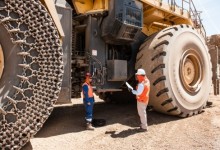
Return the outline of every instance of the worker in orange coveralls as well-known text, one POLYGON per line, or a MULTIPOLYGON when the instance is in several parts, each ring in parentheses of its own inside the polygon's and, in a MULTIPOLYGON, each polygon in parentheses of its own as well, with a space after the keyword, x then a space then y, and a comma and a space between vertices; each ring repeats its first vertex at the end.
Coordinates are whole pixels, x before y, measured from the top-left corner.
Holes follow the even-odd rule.
POLYGON ((86 119, 86 129, 88 130, 92 130, 96 129, 92 126, 93 113, 94 99, 93 90, 91 85, 91 81, 92 81, 91 75, 90 73, 86 73, 85 77, 85 81, 83 85, 82 84, 83 98, 83 102, 85 106, 86 114, 85 121, 86 119))

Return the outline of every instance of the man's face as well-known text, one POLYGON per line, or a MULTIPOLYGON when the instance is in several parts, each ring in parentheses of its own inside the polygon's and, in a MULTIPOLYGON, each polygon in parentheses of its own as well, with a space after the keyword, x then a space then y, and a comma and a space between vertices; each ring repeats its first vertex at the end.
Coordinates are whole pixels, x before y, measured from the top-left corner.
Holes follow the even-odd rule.
POLYGON ((87 83, 91 83, 92 82, 92 78, 90 76, 86 76, 85 82, 86 80, 87 83))
POLYGON ((140 75, 136 75, 136 80, 140 79, 140 78, 144 76, 140 75))
POLYGON ((144 80, 144 75, 136 75, 136 80, 138 80, 140 82, 144 80))

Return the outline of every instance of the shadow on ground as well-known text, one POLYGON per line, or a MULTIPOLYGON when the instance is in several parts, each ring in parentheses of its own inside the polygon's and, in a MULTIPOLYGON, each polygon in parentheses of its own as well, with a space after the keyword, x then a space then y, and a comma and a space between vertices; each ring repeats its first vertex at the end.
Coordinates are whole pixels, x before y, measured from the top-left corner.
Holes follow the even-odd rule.
MULTIPOLYGON (((123 138, 141 132, 137 128, 139 127, 140 121, 137 112, 136 103, 113 103, 97 102, 94 107, 94 118, 102 119, 106 119, 106 126, 109 125, 119 123, 131 127, 131 129, 121 131, 119 134, 114 131, 106 131, 105 134, 109 134, 112 138, 123 138)), ((42 138, 60 135, 68 133, 76 132, 80 132, 85 130, 84 111, 84 104, 77 104, 72 106, 59 107, 55 107, 52 113, 41 129, 34 137, 37 138, 42 138)), ((180 118, 172 116, 165 115, 154 111, 148 111, 148 126, 179 120, 180 118)), ((21 150, 32 150, 32 146, 29 141, 21 150)))
MULTIPOLYGON (((65 107, 56 107, 46 122, 43 127, 43 128, 34 136, 39 138, 43 137, 47 137, 59 135, 74 132, 80 132, 85 130, 84 113, 84 107, 81 103, 77 105, 65 107)), ((117 123, 125 125, 132 127, 138 127, 140 122, 139 119, 136 108, 136 103, 109 104, 102 102, 99 103, 96 103, 94 109, 94 118, 105 119, 106 119, 106 125, 109 125, 117 123)), ((164 122, 175 121, 179 119, 180 118, 176 117, 170 116, 151 111, 152 112, 148 112, 148 125, 166 123, 164 122)))
MULTIPOLYGON (((139 125, 139 119, 136 107, 136 103, 130 103, 110 104, 103 102, 99 102, 95 104, 94 111, 94 118, 99 118, 106 119, 106 125, 119 124, 125 125, 131 127, 131 128, 117 132, 118 131, 113 129, 111 130, 106 130, 104 133, 114 138, 124 138, 135 134, 141 132, 137 128, 139 125)), ((37 138, 42 138, 60 135, 68 133, 76 132, 80 132, 85 130, 84 113, 84 106, 81 104, 76 104, 78 105, 63 107, 56 107, 48 119, 45 123, 43 127, 35 136, 37 138)), ((148 126, 154 125, 161 124, 173 121, 178 121, 182 118, 167 115, 163 114, 153 111, 148 112, 148 126)), ((31 144, 29 141, 21 150, 31 150, 33 149, 31 144)), ((213 104, 210 108, 215 106, 213 104)), ((100 127, 103 128, 105 127, 100 127)))

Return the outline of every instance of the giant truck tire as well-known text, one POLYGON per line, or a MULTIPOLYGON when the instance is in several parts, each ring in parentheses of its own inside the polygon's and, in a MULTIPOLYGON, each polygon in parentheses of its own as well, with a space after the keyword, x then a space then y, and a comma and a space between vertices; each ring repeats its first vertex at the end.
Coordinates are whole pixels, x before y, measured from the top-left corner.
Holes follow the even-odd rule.
POLYGON ((155 110, 167 114, 174 115, 178 115, 182 117, 192 116, 192 115, 200 113, 201 111, 206 105, 207 100, 208 100, 212 82, 212 76, 210 56, 207 47, 203 38, 197 32, 193 27, 186 25, 177 25, 163 30, 146 40, 141 46, 137 56, 136 69, 141 68, 145 69, 147 76, 151 83, 150 96, 149 105, 153 106, 155 110))
POLYGON ((61 86, 63 72, 62 53, 61 45, 58 32, 50 16, 44 6, 37 0, 17 1, 19 0, 0 0, 0 67, 1 71, 0 88, 0 149, 6 150, 19 149, 28 142, 31 137, 41 128, 53 109, 53 105, 57 99, 61 86))

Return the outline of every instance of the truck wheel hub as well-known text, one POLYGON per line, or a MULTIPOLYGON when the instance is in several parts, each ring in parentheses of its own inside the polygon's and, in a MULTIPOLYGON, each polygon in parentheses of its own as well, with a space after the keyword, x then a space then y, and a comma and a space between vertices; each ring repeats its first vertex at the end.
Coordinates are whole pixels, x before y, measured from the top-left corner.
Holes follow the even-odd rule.
POLYGON ((190 83, 192 83, 195 77, 195 67, 193 63, 190 59, 187 58, 184 64, 182 65, 184 65, 183 69, 184 73, 183 71, 184 77, 184 78, 187 84, 190 85, 190 83))
POLYGON ((180 78, 182 82, 183 86, 188 92, 193 93, 197 92, 199 90, 202 79, 202 71, 201 60, 198 54, 197 54, 195 50, 189 49, 182 55, 182 57, 180 65, 180 78))

